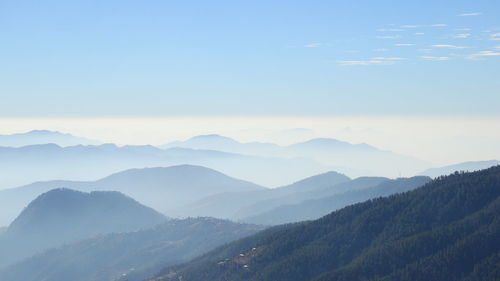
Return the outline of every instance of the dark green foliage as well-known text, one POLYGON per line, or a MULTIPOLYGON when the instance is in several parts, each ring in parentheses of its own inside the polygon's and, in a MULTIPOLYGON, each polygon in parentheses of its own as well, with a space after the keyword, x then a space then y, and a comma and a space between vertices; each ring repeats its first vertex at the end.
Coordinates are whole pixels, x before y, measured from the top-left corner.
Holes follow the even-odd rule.
POLYGON ((473 173, 456 173, 446 177, 441 177, 415 190, 385 198, 379 198, 347 207, 314 221, 278 226, 220 248, 183 265, 166 268, 159 276, 159 280, 210 281, 241 281, 245 280, 300 281, 310 280, 319 281, 349 281, 353 280, 380 281, 416 280, 437 281, 470 281, 474 280, 491 281, 499 280, 500 224, 500 166, 473 173))

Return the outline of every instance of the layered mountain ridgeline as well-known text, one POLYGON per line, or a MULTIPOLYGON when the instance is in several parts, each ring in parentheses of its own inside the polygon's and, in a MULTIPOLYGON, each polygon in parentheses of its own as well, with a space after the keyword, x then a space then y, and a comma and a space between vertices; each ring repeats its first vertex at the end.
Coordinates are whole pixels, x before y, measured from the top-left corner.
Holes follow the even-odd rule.
POLYGON ((500 161, 496 160, 491 160, 487 161, 472 161, 460 163, 442 167, 427 169, 419 174, 424 175, 434 178, 441 176, 450 174, 458 171, 458 172, 462 171, 471 172, 480 170, 495 166, 500 164, 500 161))
POLYGON ((42 144, 56 144, 60 146, 90 145, 97 145, 101 143, 98 141, 89 139, 55 131, 43 130, 34 130, 28 132, 4 135, 0 135, 0 146, 19 147, 31 145, 42 144))
POLYGON ((245 155, 209 150, 204 150, 185 148, 176 148, 162 149, 152 146, 117 146, 113 144, 93 145, 81 145, 65 147, 61 147, 55 144, 43 144, 20 147, 0 147, 0 178, 2 178, 0 189, 23 185, 38 181, 63 180, 68 179, 84 181, 93 180, 121 171, 134 168, 161 167, 186 164, 205 166, 233 176, 268 186, 280 186, 314 174, 325 172, 329 170, 336 170, 334 166, 329 166, 307 158, 285 158, 245 155))
POLYGON ((312 159, 328 166, 332 169, 355 177, 372 175, 377 175, 395 177, 401 174, 409 175, 413 175, 429 167, 430 163, 407 156, 394 153, 389 151, 385 151, 364 143, 356 144, 346 142, 330 138, 319 138, 286 146, 281 146, 270 143, 262 143, 258 142, 242 143, 230 138, 218 135, 203 135, 194 137, 184 141, 177 141, 163 145, 164 148, 179 147, 199 149, 208 149, 241 154, 263 156, 268 157, 270 156, 284 158, 299 157, 312 159))
POLYGON ((347 207, 314 221, 278 226, 219 248, 188 263, 164 269, 158 277, 150 280, 216 281, 223 280, 271 280, 275 281, 372 280, 440 280, 444 281, 469 280, 495 281, 499 279, 500 247, 499 239, 500 227, 500 166, 472 173, 458 173, 437 179, 415 190, 385 198, 379 198, 347 207))
POLYGON ((383 181, 377 185, 372 187, 345 192, 330 196, 323 197, 319 199, 306 200, 297 204, 287 205, 282 204, 273 209, 261 213, 257 215, 243 218, 242 221, 253 223, 269 225, 273 225, 296 222, 300 221, 317 219, 331 212, 349 205, 380 197, 386 196, 411 190, 421 186, 431 181, 432 178, 420 176, 419 177, 405 178, 393 180, 387 180, 383 181))
POLYGON ((232 178, 214 170, 198 166, 183 165, 163 168, 134 169, 117 173, 93 182, 81 182, 61 181, 39 182, 25 186, 6 190, 0 190, 0 225, 6 225, 12 221, 30 201, 46 191, 56 188, 69 188, 82 191, 105 190, 119 191, 137 200, 143 204, 150 206, 161 212, 167 213, 171 210, 210 195, 224 192, 237 191, 253 191, 264 190, 265 188, 249 182, 232 178))
POLYGON ((0 271, 0 280, 19 281, 70 281, 109 281, 114 280, 139 281, 151 276, 156 273, 167 264, 171 265, 186 261, 225 243, 247 236, 263 229, 262 227, 209 218, 192 218, 183 220, 170 220, 165 223, 149 229, 132 232, 108 234, 49 250, 15 264, 0 271))
POLYGON ((245 222, 269 225, 301 221, 302 220, 316 219, 342 207, 374 198, 388 195, 413 189, 422 185, 431 180, 427 177, 400 178, 396 180, 380 177, 362 177, 351 180, 345 176, 334 172, 323 174, 311 177, 288 186, 278 188, 252 192, 217 194, 197 201, 182 209, 181 214, 185 216, 198 216, 203 215, 236 220, 245 222))
POLYGON ((266 210, 268 208, 272 208, 272 203, 281 204, 290 200, 296 200, 301 201, 309 195, 318 190, 324 189, 335 190, 337 185, 350 181, 349 177, 335 172, 331 171, 326 173, 321 174, 304 179, 289 185, 273 189, 268 189, 249 192, 231 192, 221 193, 206 197, 192 203, 179 210, 178 214, 182 216, 208 216, 232 219, 238 219, 237 212, 246 208, 251 208, 256 204, 263 202, 262 206, 257 207, 259 213, 266 210))
POLYGON ((46 249, 85 238, 105 233, 132 231, 151 227, 166 221, 166 217, 157 212, 118 192, 95 192, 87 193, 66 189, 55 189, 41 195, 28 205, 22 212, 10 225, 0 237, 0 267, 30 256, 46 249))

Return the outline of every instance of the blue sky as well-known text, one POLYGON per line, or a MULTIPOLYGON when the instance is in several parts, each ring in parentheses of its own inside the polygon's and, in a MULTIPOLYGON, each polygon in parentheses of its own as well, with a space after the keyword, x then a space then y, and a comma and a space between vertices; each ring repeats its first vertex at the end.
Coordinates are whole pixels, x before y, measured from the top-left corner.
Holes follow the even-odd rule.
POLYGON ((44 1, 2 0, 0 4, 0 117, 64 117, 240 115, 260 116, 269 115, 303 116, 366 115, 436 115, 453 116, 500 115, 500 1, 494 1, 177 1, 44 1))

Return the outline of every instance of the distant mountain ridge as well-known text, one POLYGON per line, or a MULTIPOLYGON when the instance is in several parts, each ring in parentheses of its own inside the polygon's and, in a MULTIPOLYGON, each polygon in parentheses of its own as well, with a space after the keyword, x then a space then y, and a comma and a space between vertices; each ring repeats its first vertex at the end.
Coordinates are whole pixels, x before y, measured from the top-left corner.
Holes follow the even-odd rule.
POLYGON ((223 192, 238 191, 253 191, 266 189, 264 187, 245 181, 230 177, 212 169, 191 165, 181 165, 162 168, 131 169, 114 174, 93 182, 57 181, 39 182, 12 189, 0 190, 0 225, 9 223, 29 202, 41 194, 55 188, 69 188, 86 192, 98 190, 106 191, 112 190, 121 192, 148 206, 152 207, 161 212, 166 213, 171 210, 210 195, 223 192))
POLYGON ((408 178, 402 178, 393 180, 387 179, 372 187, 360 189, 356 189, 345 192, 341 192, 330 196, 321 197, 313 199, 305 200, 296 204, 282 204, 268 211, 249 217, 241 219, 248 223, 252 223, 268 225, 275 225, 317 219, 334 211, 347 206, 368 200, 404 192, 417 188, 431 181, 431 178, 422 176, 408 178))
POLYGON ((500 165, 500 161, 496 160, 491 160, 487 161, 474 161, 464 162, 456 164, 435 168, 431 168, 424 171, 419 174, 424 175, 434 178, 451 174, 455 172, 466 171, 471 172, 480 170, 488 168, 493 166, 500 165))
POLYGON ((307 158, 283 158, 246 155, 203 149, 179 148, 161 149, 150 145, 132 146, 117 146, 113 144, 93 145, 81 145, 65 147, 61 147, 55 144, 43 144, 41 145, 33 145, 16 148, 12 147, 0 147, 0 189, 24 185, 37 181, 62 180, 77 180, 84 181, 95 180, 123 170, 135 168, 161 167, 186 164, 203 166, 218 170, 236 177, 267 186, 279 186, 315 174, 336 169, 332 167, 307 158))
POLYGON ((96 191, 88 193, 63 188, 51 190, 39 196, 28 205, 0 236, 0 267, 23 258, 28 257, 37 252, 53 247, 101 234, 115 232, 132 231, 151 227, 166 221, 166 217, 152 209, 142 205, 133 199, 114 191, 96 191))
POLYGON ((210 149, 220 151, 249 155, 268 156, 285 158, 298 157, 302 157, 312 159, 326 165, 337 167, 333 169, 353 177, 364 176, 382 176, 395 177, 401 174, 408 175, 413 175, 422 170, 430 166, 430 163, 411 157, 397 154, 390 151, 384 151, 365 143, 355 144, 330 138, 318 138, 307 141, 286 146, 282 146, 270 143, 261 143, 257 142, 241 143, 233 139, 219 135, 213 134, 193 137, 184 141, 177 141, 166 144, 160 147, 166 148, 179 147, 201 149, 210 149))
POLYGON ((51 143, 56 144, 63 147, 67 146, 84 145, 98 145, 102 143, 100 141, 79 137, 69 134, 56 131, 42 130, 33 130, 28 132, 4 135, 0 135, 0 146, 15 147, 19 147, 31 145, 43 144, 47 144, 51 143))

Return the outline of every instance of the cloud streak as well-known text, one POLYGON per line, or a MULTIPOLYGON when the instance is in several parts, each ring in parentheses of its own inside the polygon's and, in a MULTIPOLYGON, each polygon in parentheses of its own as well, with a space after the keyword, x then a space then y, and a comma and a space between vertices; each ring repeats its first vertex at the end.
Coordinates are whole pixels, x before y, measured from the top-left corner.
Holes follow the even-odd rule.
POLYGON ((500 56, 500 52, 492 51, 480 51, 482 52, 475 53, 465 58, 469 59, 473 59, 472 60, 485 57, 500 56))
POLYGON ((457 16, 462 17, 478 16, 482 15, 482 13, 478 12, 474 12, 472 13, 465 13, 457 15, 457 16))
POLYGON ((422 59, 430 61, 446 61, 450 59, 449 57, 443 56, 421 56, 422 59))
POLYGON ((339 60, 338 59, 337 64, 341 66, 360 66, 379 65, 386 65, 395 64, 396 62, 406 60, 405 58, 395 57, 375 57, 368 60, 339 60))
POLYGON ((312 43, 304 45, 304 47, 309 48, 314 48, 319 47, 322 45, 319 43, 312 43))
POLYGON ((439 48, 457 49, 463 49, 468 48, 463 46, 459 46, 448 44, 435 44, 437 45, 432 45, 432 47, 439 48))

